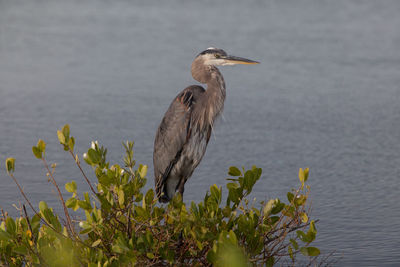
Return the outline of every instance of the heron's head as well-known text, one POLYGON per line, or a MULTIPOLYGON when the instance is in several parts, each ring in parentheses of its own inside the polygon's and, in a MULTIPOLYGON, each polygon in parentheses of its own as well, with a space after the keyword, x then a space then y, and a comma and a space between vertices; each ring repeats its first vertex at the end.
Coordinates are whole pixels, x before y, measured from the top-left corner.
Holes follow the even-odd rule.
POLYGON ((196 58, 197 59, 201 59, 204 65, 223 66, 229 65, 244 64, 259 64, 259 62, 244 58, 230 55, 227 54, 224 50, 212 47, 210 47, 205 50, 199 54, 196 58))

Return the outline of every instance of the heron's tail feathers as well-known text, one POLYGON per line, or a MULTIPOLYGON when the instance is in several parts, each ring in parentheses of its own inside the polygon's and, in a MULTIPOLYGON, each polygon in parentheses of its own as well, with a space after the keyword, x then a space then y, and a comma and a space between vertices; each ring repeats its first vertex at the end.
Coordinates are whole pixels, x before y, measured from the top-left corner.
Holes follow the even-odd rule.
POLYGON ((167 192, 166 191, 166 185, 165 183, 161 183, 162 179, 159 179, 160 183, 156 184, 156 186, 155 186, 157 198, 160 203, 166 203, 170 201, 171 200, 168 196, 167 192))

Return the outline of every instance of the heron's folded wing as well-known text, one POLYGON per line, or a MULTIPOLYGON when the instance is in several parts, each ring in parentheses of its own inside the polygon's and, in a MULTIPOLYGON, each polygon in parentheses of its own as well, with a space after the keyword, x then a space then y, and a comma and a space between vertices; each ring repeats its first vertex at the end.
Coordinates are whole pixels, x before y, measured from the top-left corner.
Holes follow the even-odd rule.
POLYGON ((190 134, 190 123, 192 110, 197 98, 205 91, 201 86, 190 86, 184 90, 174 99, 166 113, 157 131, 154 146, 154 152, 153 156, 155 179, 155 184, 158 197, 160 195, 166 179, 168 178, 169 173, 179 157, 182 150, 190 134))

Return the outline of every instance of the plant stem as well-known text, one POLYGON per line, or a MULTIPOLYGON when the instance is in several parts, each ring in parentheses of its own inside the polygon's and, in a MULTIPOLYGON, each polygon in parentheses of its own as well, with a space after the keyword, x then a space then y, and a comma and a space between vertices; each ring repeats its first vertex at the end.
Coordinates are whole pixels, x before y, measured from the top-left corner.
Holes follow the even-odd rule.
POLYGON ((76 235, 74 230, 70 216, 63 197, 61 192, 57 184, 51 171, 50 170, 48 165, 45 159, 43 157, 42 160, 48 172, 50 177, 53 184, 56 188, 58 192, 59 198, 62 204, 67 221, 67 226, 69 229, 71 234, 74 236, 76 235))
POLYGON ((94 189, 91 183, 84 172, 78 160, 77 161, 71 149, 69 149, 69 152, 74 159, 77 165, 86 181, 94 195, 97 195, 96 191, 94 189))

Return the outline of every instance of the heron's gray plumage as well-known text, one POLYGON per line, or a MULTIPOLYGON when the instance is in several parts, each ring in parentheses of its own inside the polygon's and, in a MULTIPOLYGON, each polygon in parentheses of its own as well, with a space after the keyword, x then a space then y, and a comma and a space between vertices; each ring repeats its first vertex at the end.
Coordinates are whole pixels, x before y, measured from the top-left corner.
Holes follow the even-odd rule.
POLYGON ((157 131, 155 140, 153 157, 155 178, 155 185, 157 196, 160 202, 168 202, 178 190, 183 195, 185 181, 186 182, 190 177, 204 155, 212 130, 214 122, 223 109, 226 94, 225 83, 222 75, 214 65, 253 64, 259 63, 247 59, 229 56, 223 50, 214 48, 209 48, 197 56, 192 64, 191 70, 193 78, 199 82, 207 85, 207 90, 200 86, 196 85, 189 86, 175 97, 164 116, 157 131))
POLYGON ((191 140, 192 134, 191 128, 193 123, 192 114, 195 106, 205 91, 203 87, 194 85, 188 87, 175 97, 167 111, 158 129, 155 140, 153 157, 156 189, 157 195, 160 200, 169 200, 175 192, 175 187, 173 192, 168 192, 166 185, 169 183, 173 184, 177 184, 182 178, 186 179, 190 176, 197 165, 189 169, 187 168, 192 160, 182 156, 189 149, 188 144, 195 140, 191 140), (160 196, 164 193, 163 197, 160 196))

